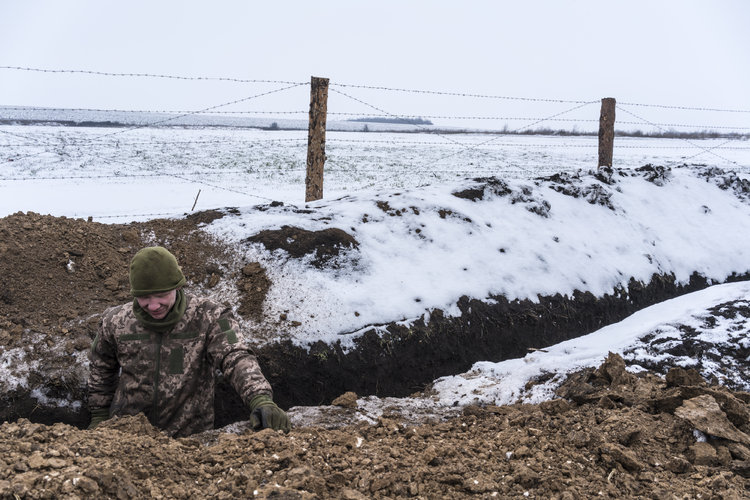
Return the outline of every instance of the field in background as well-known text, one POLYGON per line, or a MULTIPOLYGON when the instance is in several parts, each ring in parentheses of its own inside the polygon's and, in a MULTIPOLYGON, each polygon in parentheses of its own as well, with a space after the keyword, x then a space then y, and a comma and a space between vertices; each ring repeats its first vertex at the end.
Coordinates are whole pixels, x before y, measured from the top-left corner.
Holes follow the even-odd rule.
MULTIPOLYGON (((228 128, 130 128, 39 126, 0 126, 0 217, 23 210, 70 217, 91 217, 102 222, 126 222, 214 208, 263 204, 273 201, 303 205, 306 168, 307 131, 268 130, 228 128)), ((597 167, 597 137, 588 136, 567 137, 472 134, 351 132, 327 133, 324 201, 347 195, 363 195, 372 190, 401 190, 463 177, 528 178, 597 167)), ((616 138, 614 158, 615 167, 635 168, 648 164, 675 166, 685 164, 707 164, 748 173, 750 145, 746 140, 709 139, 697 140, 638 138, 616 138)))

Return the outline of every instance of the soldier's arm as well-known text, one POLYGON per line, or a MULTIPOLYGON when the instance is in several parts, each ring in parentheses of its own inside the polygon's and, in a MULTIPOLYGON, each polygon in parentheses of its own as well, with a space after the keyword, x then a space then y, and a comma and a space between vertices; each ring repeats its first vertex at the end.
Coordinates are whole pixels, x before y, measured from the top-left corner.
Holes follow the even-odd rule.
POLYGON ((117 384, 119 369, 114 341, 101 323, 97 334, 92 344, 89 357, 90 361, 88 387, 88 401, 90 409, 108 409, 112 402, 117 384))
POLYGON ((250 411, 250 423, 254 429, 269 428, 289 432, 291 428, 291 423, 287 414, 273 402, 271 386, 262 373, 256 357, 249 348, 245 347, 241 340, 237 322, 229 312, 224 312, 217 321, 218 330, 213 330, 210 350, 214 349, 216 360, 222 359, 219 367, 241 397, 243 401, 250 411))
POLYGON ((255 396, 262 395, 272 396, 271 386, 263 374, 256 357, 252 351, 243 343, 238 324, 230 312, 224 311, 212 327, 209 334, 209 343, 208 352, 214 368, 219 369, 229 381, 248 407, 255 396))

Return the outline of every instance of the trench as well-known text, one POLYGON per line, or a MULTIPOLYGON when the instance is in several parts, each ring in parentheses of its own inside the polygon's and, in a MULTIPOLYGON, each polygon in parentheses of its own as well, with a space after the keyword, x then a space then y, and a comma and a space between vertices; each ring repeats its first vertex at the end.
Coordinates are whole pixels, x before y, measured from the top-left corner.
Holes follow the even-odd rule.
MULTIPOLYGON (((344 350, 339 342, 333 344, 315 343, 307 350, 288 341, 271 344, 255 350, 263 371, 274 389, 274 399, 282 408, 328 404, 344 392, 353 391, 359 396, 404 397, 423 390, 439 377, 465 372, 477 361, 500 361, 524 356, 533 348, 539 349, 592 332, 653 304, 714 285, 695 273, 686 285, 676 283, 673 275, 654 275, 648 284, 632 280, 627 287, 598 298, 587 292, 576 292, 570 296, 557 295, 540 297, 538 301, 524 300, 508 300, 502 296, 492 297, 491 303, 462 297, 458 304, 462 315, 447 317, 439 310, 433 311, 427 323, 419 320, 408 327, 392 323, 379 331, 372 327, 354 340, 355 347, 344 350)), ((85 388, 60 383, 44 386, 47 397, 82 401, 80 406, 59 407, 42 403, 28 391, 0 395, 0 421, 12 421, 22 418, 45 424, 61 422, 82 428, 90 421, 85 402, 85 388)), ((215 398, 215 426, 219 427, 249 418, 247 410, 232 387, 219 378, 215 398)), ((734 275, 726 282, 750 280, 749 274, 734 275)))
MULTIPOLYGON (((700 290, 711 285, 704 277, 694 273, 686 284, 677 284, 673 275, 654 275, 648 284, 632 280, 627 287, 598 298, 587 292, 576 292, 571 296, 556 295, 540 297, 538 301, 524 300, 509 300, 499 295, 490 303, 464 297, 459 300, 460 316, 448 317, 438 310, 432 313, 428 323, 418 321, 408 327, 390 323, 384 332, 371 328, 355 340, 355 348, 344 351, 340 344, 314 343, 309 351, 287 342, 267 346, 256 351, 264 372, 274 388, 274 399, 283 407, 329 404, 335 398, 350 390, 361 396, 404 397, 423 390, 439 377, 466 372, 477 361, 495 362, 524 356, 533 348, 542 348, 584 335, 621 320, 641 309, 680 295, 700 290)), ((246 412, 239 398, 227 384, 219 384, 216 401, 217 427, 246 417, 246 412)), ((750 274, 729 277, 727 282, 749 280, 750 274)))

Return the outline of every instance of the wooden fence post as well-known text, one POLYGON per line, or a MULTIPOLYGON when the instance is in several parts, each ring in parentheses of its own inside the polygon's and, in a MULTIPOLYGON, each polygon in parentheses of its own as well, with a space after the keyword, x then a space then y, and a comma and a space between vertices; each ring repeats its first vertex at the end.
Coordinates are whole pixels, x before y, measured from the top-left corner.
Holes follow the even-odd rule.
POLYGON ((311 85, 308 138, 306 185, 305 202, 323 199, 323 177, 325 158, 325 141, 328 89, 329 79, 325 78, 311 77, 311 85))
POLYGON ((611 167, 613 163, 613 150, 614 134, 615 112, 615 106, 616 102, 615 98, 603 98, 601 108, 600 117, 599 132, 598 136, 599 140, 598 152, 599 158, 598 163, 598 167, 606 166, 611 167))

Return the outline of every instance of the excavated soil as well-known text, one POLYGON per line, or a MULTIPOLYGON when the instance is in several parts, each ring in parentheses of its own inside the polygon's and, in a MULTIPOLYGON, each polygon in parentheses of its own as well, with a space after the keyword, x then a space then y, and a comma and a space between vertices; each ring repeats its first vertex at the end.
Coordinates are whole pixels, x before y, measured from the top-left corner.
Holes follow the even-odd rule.
MULTIPOLYGON (((330 428, 309 426, 293 428, 289 435, 272 431, 228 433, 211 432, 173 440, 152 427, 143 415, 108 421, 92 432, 59 423, 49 426, 22 420, 0 424, 0 499, 33 498, 277 498, 281 499, 452 498, 520 498, 575 499, 581 498, 720 499, 748 498, 750 476, 750 394, 707 385, 695 371, 673 370, 664 378, 647 373, 636 376, 626 372, 622 358, 612 354, 600 368, 574 374, 558 389, 562 397, 537 405, 466 407, 460 416, 418 424, 405 420, 398 411, 386 412, 374 424, 362 423, 330 428)), ((351 397, 339 411, 356 413, 356 403, 351 397)))

